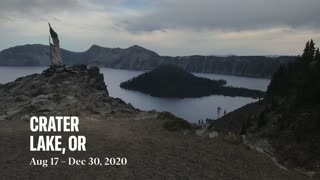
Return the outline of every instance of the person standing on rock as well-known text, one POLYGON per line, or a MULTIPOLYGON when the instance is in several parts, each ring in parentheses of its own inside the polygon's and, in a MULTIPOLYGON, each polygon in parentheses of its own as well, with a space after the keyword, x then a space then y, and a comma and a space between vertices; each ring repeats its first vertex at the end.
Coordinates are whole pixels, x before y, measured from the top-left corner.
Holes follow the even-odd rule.
POLYGON ((59 39, 57 34, 52 28, 50 24, 51 23, 47 23, 49 24, 49 30, 51 37, 53 41, 53 45, 51 42, 50 37, 49 38, 50 49, 51 63, 51 67, 59 67, 63 65, 60 51, 59 39))

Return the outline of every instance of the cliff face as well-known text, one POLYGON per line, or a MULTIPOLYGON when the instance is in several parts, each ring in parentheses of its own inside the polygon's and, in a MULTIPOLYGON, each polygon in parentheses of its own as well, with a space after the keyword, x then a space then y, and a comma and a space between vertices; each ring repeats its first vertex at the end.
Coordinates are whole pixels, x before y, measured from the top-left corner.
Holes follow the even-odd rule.
POLYGON ((270 78, 273 74, 280 66, 282 64, 286 64, 293 61, 293 57, 281 56, 283 57, 272 58, 261 56, 232 56, 228 57, 206 56, 189 56, 185 57, 179 57, 173 58, 173 62, 177 65, 184 68, 186 70, 192 72, 214 73, 219 74, 227 74, 239 76, 259 77, 264 78, 270 78))
MULTIPOLYGON (((153 69, 161 64, 174 64, 190 72, 211 73, 224 74, 265 78, 270 78, 277 69, 283 64, 294 61, 295 57, 286 56, 282 56, 274 58, 262 56, 231 56, 227 57, 209 56, 190 56, 176 57, 160 56, 154 52, 136 45, 126 49, 116 48, 106 48, 94 45, 84 52, 73 52, 62 49, 62 57, 65 63, 69 65, 76 64, 84 64, 102 66, 121 69, 148 70, 153 69)), ((0 52, 0 66, 32 66, 47 65, 50 63, 48 46, 40 45, 25 45, 7 49, 0 52)))

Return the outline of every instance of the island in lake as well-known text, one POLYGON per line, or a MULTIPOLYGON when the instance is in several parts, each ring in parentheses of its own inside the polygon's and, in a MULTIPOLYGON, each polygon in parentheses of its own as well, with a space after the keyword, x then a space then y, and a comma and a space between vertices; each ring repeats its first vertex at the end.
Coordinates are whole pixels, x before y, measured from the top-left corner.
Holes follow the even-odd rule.
POLYGON ((237 96, 248 97, 252 97, 256 98, 265 96, 263 91, 255 90, 244 88, 225 86, 227 82, 224 80, 214 80, 206 78, 196 76, 186 71, 181 68, 174 65, 161 65, 151 71, 142 74, 127 81, 120 84, 120 87, 125 89, 138 91, 149 94, 156 97, 175 97, 179 98, 194 97, 200 97, 212 95, 237 96))

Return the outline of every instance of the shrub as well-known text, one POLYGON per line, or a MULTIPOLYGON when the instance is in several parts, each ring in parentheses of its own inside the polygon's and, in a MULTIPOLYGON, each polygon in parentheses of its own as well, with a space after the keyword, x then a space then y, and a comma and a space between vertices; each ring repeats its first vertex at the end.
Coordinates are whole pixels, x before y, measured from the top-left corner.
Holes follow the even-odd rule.
POLYGON ((162 127, 163 125, 163 128, 169 131, 175 131, 191 129, 191 124, 185 120, 177 117, 171 114, 172 113, 164 112, 166 113, 161 113, 158 117, 158 119, 163 119, 164 121, 162 127))

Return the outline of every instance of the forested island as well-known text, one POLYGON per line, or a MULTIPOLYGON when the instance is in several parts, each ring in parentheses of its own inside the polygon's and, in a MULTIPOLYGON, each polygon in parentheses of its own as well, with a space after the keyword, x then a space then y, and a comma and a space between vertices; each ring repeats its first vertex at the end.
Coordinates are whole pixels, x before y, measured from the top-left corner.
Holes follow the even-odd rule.
POLYGON ((214 80, 206 78, 196 76, 186 71, 179 67, 172 65, 161 65, 151 71, 142 74, 127 81, 120 84, 120 87, 126 89, 139 91, 157 97, 175 97, 179 98, 194 97, 200 97, 212 95, 237 96, 248 97, 252 97, 256 98, 264 96, 264 92, 257 90, 253 90, 244 88, 225 86, 227 82, 224 80, 214 80))

